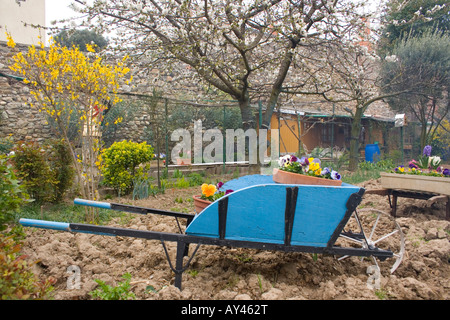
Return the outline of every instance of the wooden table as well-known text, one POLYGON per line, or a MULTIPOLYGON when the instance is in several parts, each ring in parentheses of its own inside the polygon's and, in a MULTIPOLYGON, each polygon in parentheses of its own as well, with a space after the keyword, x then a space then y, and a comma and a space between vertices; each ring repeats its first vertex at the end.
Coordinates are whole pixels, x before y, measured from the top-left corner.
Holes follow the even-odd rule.
POLYGON ((445 195, 436 193, 418 191, 399 189, 393 189, 383 188, 379 189, 366 190, 365 194, 374 194, 384 196, 388 196, 391 209, 391 213, 393 217, 396 217, 397 203, 398 196, 399 197, 417 199, 422 200, 426 200, 430 203, 441 201, 446 201, 446 220, 450 220, 450 196, 445 195), (392 201, 390 200, 392 195, 392 201))

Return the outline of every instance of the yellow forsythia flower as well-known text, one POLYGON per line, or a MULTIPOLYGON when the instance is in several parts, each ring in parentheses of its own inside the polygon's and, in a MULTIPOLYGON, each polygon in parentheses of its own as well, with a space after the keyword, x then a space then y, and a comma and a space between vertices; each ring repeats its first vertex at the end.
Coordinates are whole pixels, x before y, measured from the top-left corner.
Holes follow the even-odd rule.
POLYGON ((8 41, 7 40, 7 45, 12 48, 14 48, 16 45, 11 35, 11 34, 6 32, 6 36, 8 41))

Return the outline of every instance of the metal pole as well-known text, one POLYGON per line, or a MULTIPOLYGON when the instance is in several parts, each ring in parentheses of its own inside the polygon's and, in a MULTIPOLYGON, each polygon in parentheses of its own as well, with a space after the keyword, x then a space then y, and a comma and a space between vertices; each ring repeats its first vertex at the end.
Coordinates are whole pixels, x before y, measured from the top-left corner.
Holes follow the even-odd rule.
POLYGON ((332 124, 331 141, 332 139, 331 148, 331 158, 333 162, 333 154, 334 142, 335 144, 334 139, 334 132, 335 128, 334 123, 335 109, 335 105, 333 102, 333 111, 332 124))
POLYGON ((225 164, 226 160, 226 129, 225 125, 226 115, 226 108, 224 105, 223 110, 223 147, 222 154, 223 152, 222 160, 223 158, 222 174, 225 174, 225 170, 226 168, 225 164))
POLYGON ((297 116, 298 132, 298 156, 300 156, 302 155, 301 148, 301 128, 300 115, 297 111, 297 116))
POLYGON ((403 139, 404 141, 403 136, 403 126, 400 127, 401 133, 401 147, 402 161, 402 165, 404 165, 404 143, 403 139))
POLYGON ((165 142, 166 158, 165 165, 166 169, 166 173, 168 173, 169 152, 168 141, 168 100, 169 99, 165 98, 165 142))
POLYGON ((259 99, 258 103, 259 107, 259 128, 262 128, 262 103, 259 99))

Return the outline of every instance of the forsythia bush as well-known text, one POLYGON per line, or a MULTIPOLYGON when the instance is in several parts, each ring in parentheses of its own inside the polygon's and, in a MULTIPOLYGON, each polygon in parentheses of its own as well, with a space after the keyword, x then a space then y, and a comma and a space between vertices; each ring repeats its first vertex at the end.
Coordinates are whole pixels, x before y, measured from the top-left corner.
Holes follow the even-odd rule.
POLYGON ((69 155, 75 172, 80 193, 84 199, 95 200, 98 193, 98 168, 96 162, 100 152, 100 132, 104 114, 108 108, 121 100, 118 92, 123 81, 128 84, 131 80, 130 69, 126 66, 127 56, 113 64, 107 63, 103 56, 97 53, 92 45, 85 45, 90 54, 83 53, 76 47, 67 48, 52 40, 47 48, 41 40, 38 46, 31 45, 26 52, 19 51, 10 33, 6 33, 7 44, 13 54, 9 68, 16 75, 24 78, 23 82, 29 86, 30 94, 34 97, 29 104, 36 107, 50 118, 49 124, 53 127, 59 138, 63 139, 70 151, 69 155), (76 124, 76 137, 70 137, 67 128, 76 124), (82 148, 77 148, 77 144, 69 143, 76 139, 82 142, 82 148))
POLYGON ((114 143, 108 148, 103 150, 101 154, 102 165, 101 166, 101 170, 103 177, 103 183, 108 186, 112 187, 121 193, 129 193, 132 189, 134 180, 143 176, 146 168, 139 165, 147 163, 153 158, 153 148, 145 142, 139 143, 124 140, 124 141, 114 143))

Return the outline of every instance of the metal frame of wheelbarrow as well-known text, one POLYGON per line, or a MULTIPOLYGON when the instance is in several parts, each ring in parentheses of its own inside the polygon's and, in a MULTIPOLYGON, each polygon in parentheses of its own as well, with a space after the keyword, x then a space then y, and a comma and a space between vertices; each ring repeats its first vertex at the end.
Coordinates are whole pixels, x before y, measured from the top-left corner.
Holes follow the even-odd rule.
MULTIPOLYGON (((27 219, 20 219, 19 223, 26 227, 33 227, 73 232, 112 236, 121 236, 161 241, 170 267, 175 275, 174 285, 181 290, 182 274, 189 266, 197 251, 201 245, 213 245, 276 251, 314 253, 368 257, 373 256, 379 259, 384 260, 393 256, 393 252, 369 246, 365 248, 338 247, 334 245, 352 214, 360 203, 364 192, 363 187, 356 193, 351 194, 346 204, 347 209, 343 218, 334 231, 325 247, 303 246, 294 245, 290 244, 298 189, 297 187, 288 187, 286 198, 284 244, 269 243, 240 240, 225 239, 228 202, 226 197, 219 200, 219 238, 215 238, 182 234, 151 231, 73 223, 67 223, 27 219), (167 241, 177 243, 176 262, 174 267, 171 261, 165 243, 167 241), (187 263, 183 265, 183 258, 188 255, 188 244, 198 244, 187 263)), ((178 222, 178 218, 187 219, 187 225, 192 221, 195 215, 183 213, 111 203, 92 201, 80 199, 75 199, 74 203, 77 204, 141 214, 156 214, 176 217, 180 232, 182 232, 178 222)), ((356 233, 345 236, 365 239, 365 234, 356 233)))

